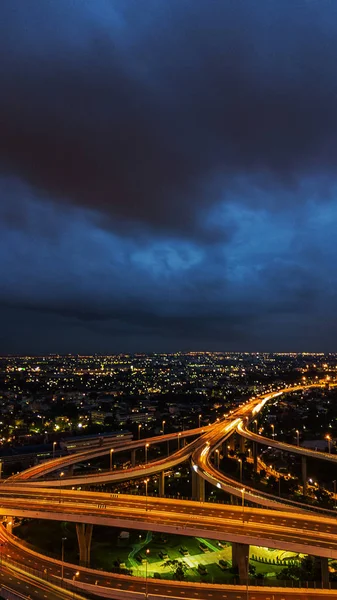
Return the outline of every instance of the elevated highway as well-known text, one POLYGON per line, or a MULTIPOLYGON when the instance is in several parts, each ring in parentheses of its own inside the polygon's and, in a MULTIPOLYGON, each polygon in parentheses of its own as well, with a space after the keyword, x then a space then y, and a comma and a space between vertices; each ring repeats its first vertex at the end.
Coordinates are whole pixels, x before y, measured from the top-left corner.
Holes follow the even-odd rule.
MULTIPOLYGON (((319 600, 329 600, 336 597, 336 591, 327 589, 294 588, 258 587, 243 585, 221 585, 208 582, 195 583, 184 581, 166 581, 149 578, 145 581, 143 577, 129 577, 82 567, 78 578, 78 566, 63 562, 64 580, 69 586, 70 582, 82 595, 89 593, 95 596, 99 590, 99 598, 110 598, 116 600, 142 600, 146 599, 151 600, 175 600, 179 599, 190 600, 319 600)), ((37 598, 55 600, 50 593, 50 582, 52 586, 52 593, 58 592, 58 598, 63 599, 77 598, 81 600, 77 593, 64 591, 59 587, 61 578, 62 566, 61 561, 54 560, 32 551, 24 548, 18 540, 0 526, 0 542, 6 548, 2 555, 1 581, 4 581, 3 575, 9 574, 7 583, 12 587, 15 581, 17 589, 22 591, 22 586, 27 582, 34 586, 32 590, 32 598, 37 598), (34 575, 25 574, 21 565, 25 565, 25 570, 34 575)))
POLYGON ((259 444, 268 446, 284 452, 286 452, 316 459, 324 460, 332 463, 337 464, 337 454, 322 452, 301 446, 278 441, 272 438, 265 437, 254 433, 248 429, 247 425, 243 422, 240 422, 237 427, 237 433, 246 439, 259 444))
POLYGON ((32 492, 24 487, 4 485, 2 491, 0 514, 22 517, 83 523, 125 528, 166 532, 221 540, 287 550, 337 559, 337 520, 309 515, 291 514, 289 512, 265 510, 217 504, 201 504, 197 502, 162 498, 148 498, 126 495, 99 494, 99 502, 97 502, 97 494, 93 492, 79 492, 71 490, 62 490, 62 497, 48 488, 36 489, 32 492))
MULTIPOLYGON (((304 386, 295 386, 265 394, 242 405, 225 418, 206 428, 200 428, 181 433, 181 437, 199 435, 198 438, 168 457, 132 469, 109 471, 83 477, 68 477, 45 481, 40 480, 49 474, 67 467, 108 453, 110 448, 101 448, 49 461, 26 471, 2 483, 0 514, 74 522, 88 527, 96 524, 126 528, 141 529, 228 540, 241 547, 247 547, 251 544, 312 554, 324 559, 337 557, 337 526, 334 519, 302 513, 300 508, 283 505, 273 497, 264 498, 252 488, 243 491, 242 485, 218 472, 210 460, 211 454, 237 430, 243 427, 244 419, 250 421, 267 403, 283 393, 316 387, 321 384, 304 386), (199 479, 206 480, 232 494, 239 496, 245 495, 243 499, 265 506, 272 510, 220 505, 209 505, 197 502, 156 498, 84 492, 62 489, 64 487, 124 480, 154 474, 177 465, 191 457, 194 475, 199 479)), ((130 442, 119 451, 131 450, 171 439, 177 439, 178 433, 130 442)), ((158 595, 169 597, 173 594, 166 583, 156 582, 158 595)), ((204 595, 199 597, 207 598, 205 587, 204 595)))
POLYGON ((90 449, 72 454, 52 459, 34 466, 8 478, 7 481, 35 480, 45 476, 56 471, 61 470, 76 464, 104 456, 109 454, 111 448, 116 453, 127 452, 143 448, 147 445, 157 445, 161 443, 180 440, 184 440, 190 437, 203 434, 207 429, 204 427, 194 429, 172 433, 139 440, 125 441, 116 440, 114 444, 106 444, 99 448, 90 449))
POLYGON ((199 435, 199 437, 176 452, 162 459, 126 469, 115 470, 98 472, 94 474, 86 474, 82 476, 68 476, 64 474, 62 478, 46 480, 46 476, 54 472, 63 470, 72 465, 109 454, 110 448, 94 449, 72 455, 54 459, 28 469, 9 478, 5 481, 13 483, 25 481, 37 487, 47 485, 51 487, 92 485, 110 482, 117 482, 144 477, 169 469, 188 460, 196 448, 201 447, 210 439, 221 442, 234 433, 236 427, 240 421, 240 417, 246 415, 260 403, 261 399, 255 399, 239 407, 229 416, 209 426, 172 434, 128 442, 116 450, 121 452, 131 451, 145 446, 156 445, 162 442, 199 435))

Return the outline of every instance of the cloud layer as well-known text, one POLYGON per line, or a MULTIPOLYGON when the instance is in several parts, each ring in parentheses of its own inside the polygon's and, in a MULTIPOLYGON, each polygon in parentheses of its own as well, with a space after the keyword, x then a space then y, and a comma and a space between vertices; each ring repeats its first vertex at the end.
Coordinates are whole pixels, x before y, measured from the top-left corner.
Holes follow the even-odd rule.
POLYGON ((0 120, 1 267, 2 347, 9 352, 155 350, 182 348, 251 349, 332 349, 331 331, 335 331, 335 253, 337 133, 336 106, 337 10, 333 3, 254 2, 245 1, 222 3, 215 0, 148 0, 146 7, 138 1, 78 0, 12 1, 4 7, 0 28, 1 75, 0 120))

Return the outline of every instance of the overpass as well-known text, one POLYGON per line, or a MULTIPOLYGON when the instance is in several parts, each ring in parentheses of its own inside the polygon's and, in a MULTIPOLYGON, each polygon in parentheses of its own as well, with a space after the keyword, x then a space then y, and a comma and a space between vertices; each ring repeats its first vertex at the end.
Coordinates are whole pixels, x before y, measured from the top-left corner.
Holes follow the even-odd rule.
MULTIPOLYGON (((240 547, 252 545, 288 550, 298 553, 311 554, 324 558, 337 558, 337 520, 305 514, 292 514, 282 511, 274 511, 217 504, 202 504, 191 501, 180 500, 178 504, 175 500, 163 498, 148 498, 126 495, 99 494, 99 503, 95 492, 80 492, 72 490, 62 490, 61 500, 58 493, 48 488, 26 490, 25 486, 3 485, 0 514, 37 519, 64 521, 93 525, 100 525, 131 529, 148 530, 221 540, 225 539, 240 547)), ((247 577, 248 561, 242 567, 241 574, 243 578, 247 577)))
MULTIPOLYGON (((282 508, 281 512, 243 507, 206 506, 197 502, 177 505, 176 501, 149 498, 118 496, 118 502, 102 493, 95 493, 96 506, 89 491, 84 498, 79 491, 61 489, 67 485, 88 484, 88 477, 70 477, 49 481, 37 481, 40 477, 82 461, 106 454, 111 450, 102 448, 50 461, 28 470, 4 482, 1 487, 2 495, 0 514, 57 520, 72 520, 83 533, 79 535, 80 555, 86 535, 85 528, 92 527, 94 523, 138 529, 148 529, 152 531, 182 532, 186 535, 198 535, 220 539, 226 538, 234 544, 243 575, 247 572, 247 547, 251 544, 290 549, 319 556, 325 561, 329 558, 337 558, 337 548, 332 537, 336 534, 334 520, 301 513, 298 507, 283 506, 270 496, 264 506, 271 508, 282 508), (295 517, 293 510, 298 511, 295 517)), ((211 452, 215 450, 242 425, 244 419, 252 419, 267 402, 286 392, 320 386, 315 384, 306 386, 286 388, 280 391, 265 394, 244 404, 224 419, 208 427, 180 433, 187 437, 200 434, 200 437, 167 458, 127 470, 105 472, 103 481, 118 481, 160 472, 191 457, 195 477, 194 486, 200 485, 200 478, 236 495, 242 496, 242 486, 217 471, 210 461, 211 452)), ((177 433, 128 443, 120 451, 130 450, 169 439, 177 439, 177 433)), ((261 496, 253 490, 247 490, 246 500, 262 505, 261 496)), ((90 481, 102 483, 102 474, 98 474, 90 481)), ((81 554, 88 556, 88 547, 81 554)), ((324 561, 326 581, 327 565, 324 561)))
POLYGON ((189 430, 157 436, 140 440, 124 441, 117 440, 112 444, 105 444, 98 448, 90 449, 61 457, 55 458, 40 464, 34 466, 8 478, 7 481, 11 481, 34 480, 47 475, 56 471, 61 470, 76 464, 104 456, 109 454, 112 449, 115 454, 130 451, 131 453, 150 445, 157 445, 164 442, 177 441, 179 447, 181 440, 185 440, 189 437, 203 434, 207 428, 201 427, 195 429, 189 430))

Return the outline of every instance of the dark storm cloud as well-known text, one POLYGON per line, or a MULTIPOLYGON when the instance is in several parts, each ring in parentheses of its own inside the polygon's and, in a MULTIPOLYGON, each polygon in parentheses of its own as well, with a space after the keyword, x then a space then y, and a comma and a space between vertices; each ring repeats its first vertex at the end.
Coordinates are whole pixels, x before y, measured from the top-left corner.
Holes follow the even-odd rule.
POLYGON ((337 149, 337 5, 332 2, 177 0, 12 0, 1 6, 0 33, 0 282, 0 342, 4 351, 100 352, 193 349, 322 349, 332 349, 337 330, 336 307, 337 149))
MULTIPOLYGON (((109 216, 113 227, 118 219, 182 233, 200 228, 202 209, 235 191, 248 200, 260 202, 253 189, 296 188, 302 176, 309 172, 332 173, 337 163, 336 124, 337 83, 335 70, 336 60, 337 6, 330 2, 220 2, 210 0, 134 1, 27 1, 12 0, 2 6, 0 30, 1 73, 0 120, 0 159, 3 169, 21 178, 55 199, 84 206, 109 216)), ((273 205, 273 196, 270 192, 268 202, 273 205)))

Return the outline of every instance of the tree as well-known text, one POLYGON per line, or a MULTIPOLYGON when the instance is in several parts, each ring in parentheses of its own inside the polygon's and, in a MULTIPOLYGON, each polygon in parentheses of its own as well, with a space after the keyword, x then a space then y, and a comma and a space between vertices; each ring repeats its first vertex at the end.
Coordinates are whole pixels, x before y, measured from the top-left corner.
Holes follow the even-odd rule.
POLYGON ((165 564, 171 567, 175 578, 180 581, 181 580, 185 578, 185 575, 188 569, 188 565, 183 561, 181 561, 177 559, 170 559, 165 561, 165 564))

